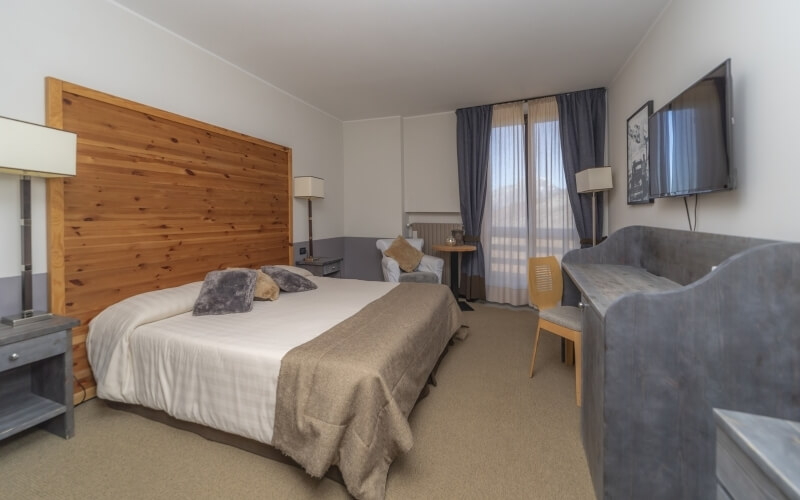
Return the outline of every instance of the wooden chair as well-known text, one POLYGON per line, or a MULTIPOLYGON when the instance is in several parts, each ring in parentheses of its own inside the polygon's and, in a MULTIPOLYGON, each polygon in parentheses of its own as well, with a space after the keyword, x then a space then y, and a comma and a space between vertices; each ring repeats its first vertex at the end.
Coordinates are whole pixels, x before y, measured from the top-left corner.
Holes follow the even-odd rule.
POLYGON ((533 377, 535 359, 541 330, 545 330, 574 342, 576 382, 576 404, 581 407, 581 365, 582 361, 581 346, 581 311, 577 307, 557 305, 561 299, 563 288, 563 282, 560 266, 556 258, 552 256, 528 259, 528 281, 530 300, 539 310, 537 326, 529 376, 533 377))

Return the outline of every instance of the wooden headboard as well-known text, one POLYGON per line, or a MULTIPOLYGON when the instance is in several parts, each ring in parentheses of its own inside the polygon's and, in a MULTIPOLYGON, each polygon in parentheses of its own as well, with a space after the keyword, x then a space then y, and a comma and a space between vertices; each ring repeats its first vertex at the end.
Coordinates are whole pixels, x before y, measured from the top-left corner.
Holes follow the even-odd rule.
POLYGON ((50 309, 55 313, 78 318, 82 324, 73 331, 73 368, 82 388, 76 385, 75 400, 96 394, 85 346, 89 321, 109 305, 136 294, 202 280, 208 271, 230 267, 258 267, 265 264, 292 263, 291 149, 59 80, 47 78, 47 126, 78 133, 76 177, 47 180, 50 309))

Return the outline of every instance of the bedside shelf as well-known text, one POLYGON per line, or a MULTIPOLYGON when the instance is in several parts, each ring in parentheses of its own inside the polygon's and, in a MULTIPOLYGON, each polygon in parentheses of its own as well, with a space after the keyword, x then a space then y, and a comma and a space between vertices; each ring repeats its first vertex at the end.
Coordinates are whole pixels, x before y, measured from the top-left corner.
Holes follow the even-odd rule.
POLYGON ((316 276, 331 277, 340 277, 343 258, 317 257, 313 262, 309 262, 302 260, 296 262, 296 266, 307 270, 316 276))
POLYGON ((0 327, 0 441, 26 429, 36 426, 67 439, 74 435, 74 416, 72 392, 73 385, 72 366, 72 345, 71 328, 79 324, 76 319, 58 316, 49 319, 14 327, 0 327))
POLYGON ((0 439, 10 436, 60 415, 66 412, 66 406, 32 393, 22 394, 0 399, 0 439))

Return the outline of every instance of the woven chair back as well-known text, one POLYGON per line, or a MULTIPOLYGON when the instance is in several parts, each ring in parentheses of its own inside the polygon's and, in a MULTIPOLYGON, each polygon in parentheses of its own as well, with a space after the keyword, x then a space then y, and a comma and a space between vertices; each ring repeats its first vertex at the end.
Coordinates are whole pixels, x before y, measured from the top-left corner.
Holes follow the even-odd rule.
POLYGON ((554 256, 549 256, 545 257, 531 257, 528 261, 528 284, 530 301, 541 310, 548 309, 557 306, 561 300, 563 288, 563 281, 560 266, 557 260, 554 256))

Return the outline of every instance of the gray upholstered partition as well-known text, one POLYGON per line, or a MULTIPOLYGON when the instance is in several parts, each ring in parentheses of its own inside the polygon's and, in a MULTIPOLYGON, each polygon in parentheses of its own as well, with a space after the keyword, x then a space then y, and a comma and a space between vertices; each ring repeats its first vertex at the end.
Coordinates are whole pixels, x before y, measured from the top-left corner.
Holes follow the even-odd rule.
POLYGON ((619 231, 598 247, 570 252, 563 259, 566 275, 565 302, 584 297, 582 434, 585 450, 598 498, 713 498, 715 494, 715 434, 712 408, 716 407, 800 421, 800 244, 643 227, 630 227, 619 231), (601 292, 614 295, 608 307, 596 307, 598 292, 586 277, 595 270, 614 271, 610 264, 630 266, 619 270, 666 277, 674 282, 661 291, 627 293, 623 285, 601 292), (568 278, 577 275, 577 284, 568 278))

